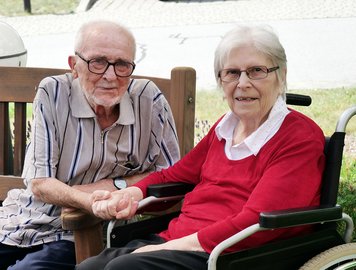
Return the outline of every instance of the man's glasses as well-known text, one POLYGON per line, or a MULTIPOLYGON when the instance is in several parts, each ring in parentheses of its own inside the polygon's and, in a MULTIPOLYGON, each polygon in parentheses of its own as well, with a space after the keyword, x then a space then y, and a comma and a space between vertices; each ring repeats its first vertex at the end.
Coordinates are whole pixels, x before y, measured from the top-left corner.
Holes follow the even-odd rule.
POLYGON ((114 71, 117 77, 130 77, 133 72, 135 68, 135 63, 128 62, 123 60, 119 60, 113 63, 102 57, 98 58, 94 58, 89 60, 85 59, 82 55, 77 52, 75 52, 76 55, 85 62, 86 62, 88 66, 88 70, 93 73, 99 75, 104 74, 111 65, 114 67, 114 71))
POLYGON ((242 72, 246 72, 246 74, 249 79, 256 80, 263 79, 267 77, 270 72, 276 71, 279 67, 279 66, 268 68, 265 66, 253 66, 246 69, 247 70, 231 69, 224 69, 220 71, 219 71, 218 75, 222 82, 231 82, 239 80, 240 77, 242 72))

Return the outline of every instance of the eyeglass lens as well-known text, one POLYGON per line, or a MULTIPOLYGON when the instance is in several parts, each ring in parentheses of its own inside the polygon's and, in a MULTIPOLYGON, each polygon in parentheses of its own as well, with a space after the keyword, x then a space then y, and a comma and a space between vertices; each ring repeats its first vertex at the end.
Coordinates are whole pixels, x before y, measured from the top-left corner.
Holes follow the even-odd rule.
POLYGON ((111 65, 114 67, 114 71, 117 77, 129 77, 133 72, 135 68, 135 64, 122 60, 121 59, 113 63, 110 62, 105 59, 107 58, 96 58, 88 60, 85 59, 82 55, 77 52, 74 53, 80 58, 87 63, 89 71, 95 74, 100 74, 98 75, 104 74, 111 65))
POLYGON ((233 69, 227 69, 221 70, 219 75, 220 75, 221 80, 225 82, 230 82, 234 81, 239 80, 240 76, 241 76, 242 72, 245 72, 248 77, 249 78, 255 80, 266 78, 270 72, 277 70, 279 67, 268 68, 265 66, 252 66, 254 67, 250 67, 245 70, 233 69))
POLYGON ((131 63, 122 60, 116 61, 118 62, 112 63, 108 62, 106 59, 102 58, 97 58, 99 59, 93 59, 88 62, 88 66, 89 70, 90 71, 97 74, 102 74, 106 72, 106 71, 109 67, 111 64, 114 68, 115 74, 118 76, 130 76, 132 73, 134 69, 134 65, 131 63))

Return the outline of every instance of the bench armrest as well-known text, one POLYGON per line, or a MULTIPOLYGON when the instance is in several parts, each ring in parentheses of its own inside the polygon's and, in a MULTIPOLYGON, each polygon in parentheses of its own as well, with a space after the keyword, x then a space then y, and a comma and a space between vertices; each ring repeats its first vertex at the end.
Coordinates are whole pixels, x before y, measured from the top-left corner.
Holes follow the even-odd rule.
POLYGON ((75 243, 76 257, 77 264, 81 262, 85 259, 92 256, 96 255, 102 251, 104 247, 103 242, 103 235, 102 220, 92 215, 83 212, 79 210, 74 211, 66 213, 62 213, 61 217, 63 229, 73 231, 75 243))

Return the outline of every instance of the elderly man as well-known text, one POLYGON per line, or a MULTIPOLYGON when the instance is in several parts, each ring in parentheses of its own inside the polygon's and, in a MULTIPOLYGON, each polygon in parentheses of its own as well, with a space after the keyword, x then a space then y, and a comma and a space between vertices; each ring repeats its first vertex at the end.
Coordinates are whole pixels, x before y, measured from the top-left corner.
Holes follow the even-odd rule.
POLYGON ((27 151, 23 173, 27 189, 10 191, 0 210, 0 269, 73 269, 75 264, 74 246, 72 233, 61 229, 60 212, 76 208, 92 213, 90 194, 95 190, 101 189, 112 191, 132 185, 149 173, 173 165, 179 158, 179 151, 174 122, 170 107, 158 88, 149 80, 130 79, 135 67, 135 39, 130 31, 117 23, 106 21, 94 21, 81 26, 75 40, 75 55, 69 56, 68 62, 73 73, 46 78, 40 83, 34 102, 34 118, 31 142, 27 151))

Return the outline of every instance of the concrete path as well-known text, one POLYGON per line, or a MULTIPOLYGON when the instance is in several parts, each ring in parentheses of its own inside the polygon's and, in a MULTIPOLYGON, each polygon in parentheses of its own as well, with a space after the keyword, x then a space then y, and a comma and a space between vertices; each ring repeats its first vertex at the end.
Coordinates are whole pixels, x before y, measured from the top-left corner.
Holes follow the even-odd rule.
POLYGON ((83 22, 93 19, 105 18, 118 20, 131 28, 138 42, 137 67, 136 73, 154 76, 169 76, 169 70, 175 66, 192 66, 197 70, 197 89, 214 89, 216 85, 213 72, 213 62, 214 50, 222 36, 237 23, 265 23, 271 25, 279 35, 288 57, 288 83, 290 89, 300 89, 347 87, 356 87, 356 72, 354 67, 356 63, 356 0, 262 0, 214 1, 187 1, 181 2, 150 0, 99 0, 90 11, 71 14, 13 17, 0 17, 0 21, 5 21, 14 27, 22 37, 28 52, 27 66, 37 66, 67 68, 67 56, 72 53, 74 33, 83 22))

